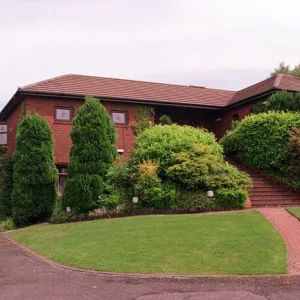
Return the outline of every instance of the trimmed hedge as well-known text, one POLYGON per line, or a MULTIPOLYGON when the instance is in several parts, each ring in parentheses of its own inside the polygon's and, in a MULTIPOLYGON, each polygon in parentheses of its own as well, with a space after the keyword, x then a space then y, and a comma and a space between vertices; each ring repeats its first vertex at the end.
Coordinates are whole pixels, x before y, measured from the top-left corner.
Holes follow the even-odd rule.
POLYGON ((247 193, 245 190, 241 189, 218 189, 215 194, 215 198, 216 206, 220 209, 237 209, 242 208, 245 206, 245 202, 247 197, 247 193))
POLYGON ((275 172, 282 171, 288 163, 290 159, 290 152, 288 147, 289 133, 292 127, 300 127, 300 113, 288 113, 270 112, 246 117, 234 130, 228 132, 220 141, 224 148, 226 154, 238 153, 245 164, 267 171, 275 172))

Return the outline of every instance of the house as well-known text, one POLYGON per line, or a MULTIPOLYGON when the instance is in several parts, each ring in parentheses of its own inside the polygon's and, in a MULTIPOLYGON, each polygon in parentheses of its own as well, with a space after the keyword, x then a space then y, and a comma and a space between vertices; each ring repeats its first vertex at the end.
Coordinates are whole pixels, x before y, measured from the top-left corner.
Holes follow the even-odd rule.
POLYGON ((39 82, 19 88, 0 113, 0 145, 8 146, 8 154, 13 155, 15 148, 16 129, 20 113, 23 105, 27 112, 36 112, 40 115, 46 117, 53 131, 55 157, 55 161, 60 173, 60 189, 63 185, 66 175, 65 171, 69 161, 69 154, 71 143, 69 133, 71 129, 71 122, 77 110, 82 104, 86 95, 98 97, 111 116, 116 127, 118 137, 117 142, 118 152, 128 158, 134 145, 135 141, 131 126, 136 122, 137 109, 140 105, 150 107, 152 123, 156 123, 162 114, 168 114, 175 123, 203 127, 213 132, 219 139, 231 126, 232 120, 240 120, 249 115, 254 104, 265 99, 275 92, 282 90, 294 92, 300 91, 300 78, 280 74, 238 91, 232 91, 213 89, 197 86, 190 86, 156 83, 140 81, 68 74, 39 82))

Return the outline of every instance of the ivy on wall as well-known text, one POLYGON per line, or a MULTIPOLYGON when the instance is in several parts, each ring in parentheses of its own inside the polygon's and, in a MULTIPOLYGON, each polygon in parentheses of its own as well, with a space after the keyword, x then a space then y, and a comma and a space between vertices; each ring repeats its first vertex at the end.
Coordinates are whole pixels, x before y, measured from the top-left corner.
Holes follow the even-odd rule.
POLYGON ((137 123, 136 123, 131 126, 134 134, 136 136, 140 135, 143 132, 147 129, 151 128, 152 127, 152 123, 150 117, 150 110, 149 108, 144 106, 140 106, 137 110, 137 114, 135 118, 136 118, 137 123))

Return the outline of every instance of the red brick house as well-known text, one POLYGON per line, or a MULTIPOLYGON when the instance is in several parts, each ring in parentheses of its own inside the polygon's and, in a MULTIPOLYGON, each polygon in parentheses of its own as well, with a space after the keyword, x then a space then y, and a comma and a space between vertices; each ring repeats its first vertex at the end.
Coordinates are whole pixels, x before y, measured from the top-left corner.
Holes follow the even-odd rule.
POLYGON ((18 119, 23 104, 27 112, 34 111, 40 115, 46 117, 53 131, 54 140, 55 162, 62 176, 69 161, 69 151, 72 143, 69 134, 71 127, 71 121, 77 110, 82 104, 86 95, 97 97, 111 115, 116 127, 118 137, 117 146, 119 153, 128 158, 134 145, 135 139, 131 127, 136 121, 137 108, 142 105, 150 108, 153 124, 157 121, 162 114, 168 114, 173 121, 179 124, 185 124, 207 128, 219 138, 231 127, 232 120, 240 120, 250 113, 254 104, 265 99, 273 93, 280 90, 286 90, 294 92, 300 91, 300 78, 281 74, 267 79, 239 91, 230 91, 213 89, 197 86, 186 86, 108 78, 68 74, 39 82, 19 88, 0 113, 0 145, 7 145, 9 154, 13 155, 15 148, 15 138, 18 119))

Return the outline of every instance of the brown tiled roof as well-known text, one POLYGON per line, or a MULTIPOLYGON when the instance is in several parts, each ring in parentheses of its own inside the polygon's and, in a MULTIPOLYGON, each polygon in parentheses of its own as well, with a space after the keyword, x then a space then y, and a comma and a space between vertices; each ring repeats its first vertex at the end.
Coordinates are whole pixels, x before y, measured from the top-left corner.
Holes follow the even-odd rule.
POLYGON ((269 78, 265 80, 250 86, 244 89, 237 91, 233 97, 229 102, 228 105, 234 104, 241 101, 268 91, 276 89, 295 91, 300 91, 300 78, 288 75, 282 74, 277 75, 269 78))
POLYGON ((223 107, 230 101, 235 92, 231 91, 212 89, 194 86, 175 85, 140 81, 119 79, 79 75, 72 74, 68 74, 25 86, 19 89, 19 91, 30 91, 48 93, 76 95, 89 95, 101 98, 110 97, 108 98, 131 99, 138 100, 147 102, 151 101, 164 102, 178 104, 187 104, 223 107))

